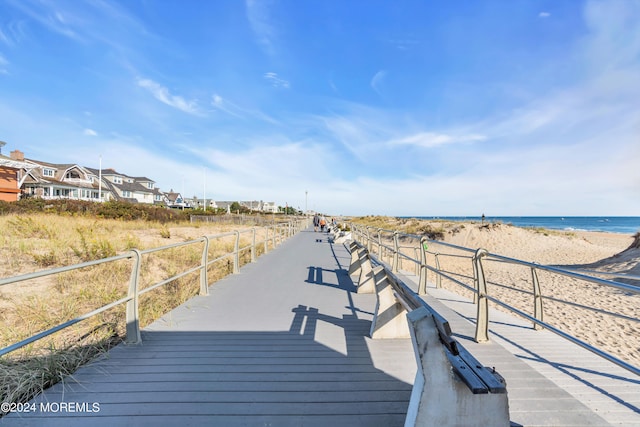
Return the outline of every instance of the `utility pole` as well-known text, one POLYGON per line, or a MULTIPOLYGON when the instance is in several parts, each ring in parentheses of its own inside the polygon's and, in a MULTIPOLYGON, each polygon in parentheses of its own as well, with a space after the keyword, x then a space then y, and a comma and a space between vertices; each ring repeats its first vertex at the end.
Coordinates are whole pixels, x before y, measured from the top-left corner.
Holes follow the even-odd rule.
POLYGON ((307 202, 308 198, 308 190, 305 190, 305 216, 308 216, 308 206, 307 202))

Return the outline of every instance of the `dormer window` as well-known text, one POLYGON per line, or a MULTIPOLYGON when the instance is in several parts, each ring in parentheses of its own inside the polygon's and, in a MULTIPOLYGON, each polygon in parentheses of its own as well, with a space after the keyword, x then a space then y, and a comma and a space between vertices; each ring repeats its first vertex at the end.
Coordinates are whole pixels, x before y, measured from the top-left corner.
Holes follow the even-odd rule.
POLYGON ((55 173, 55 172, 53 169, 45 168, 43 170, 43 176, 50 177, 54 177, 55 173))
POLYGON ((116 184, 122 184, 122 178, 118 176, 114 176, 113 178, 113 182, 116 184))

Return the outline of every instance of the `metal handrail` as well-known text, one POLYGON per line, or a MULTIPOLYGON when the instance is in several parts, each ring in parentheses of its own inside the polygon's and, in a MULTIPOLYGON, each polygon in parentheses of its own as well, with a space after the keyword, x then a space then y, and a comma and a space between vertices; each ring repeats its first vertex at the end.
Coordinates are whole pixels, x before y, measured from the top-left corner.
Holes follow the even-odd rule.
MULTIPOLYGON (((373 242, 379 249, 384 248, 390 251, 396 251, 392 254, 394 261, 399 257, 416 263, 419 267, 419 293, 423 294, 426 289, 426 272, 431 271, 436 274, 438 280, 443 277, 464 288, 474 293, 474 303, 485 305, 479 307, 476 322, 476 342, 488 339, 487 331, 488 325, 488 308, 485 302, 490 301, 532 322, 535 329, 545 328, 562 337, 635 374, 640 376, 640 369, 573 336, 543 321, 542 298, 572 305, 578 305, 568 301, 564 301, 551 297, 544 297, 540 292, 536 271, 540 270, 633 293, 640 294, 640 288, 629 284, 599 278, 587 275, 583 269, 579 271, 539 264, 491 253, 483 249, 474 249, 426 238, 422 236, 377 228, 377 236, 372 236, 369 230, 373 227, 365 227, 350 223, 352 234, 357 241, 365 247, 370 248, 373 242), (482 269, 482 260, 519 265, 531 268, 534 285, 534 292, 523 291, 534 296, 534 317, 486 293, 486 282, 482 269), (427 265, 425 256, 428 252, 436 256, 444 256, 461 257, 473 260, 474 274, 474 283, 473 287, 450 276, 455 275, 471 278, 460 274, 443 270, 427 265), (417 259, 400 252, 398 245, 390 246, 382 244, 381 236, 383 232, 390 234, 389 240, 397 241, 398 236, 409 237, 415 239, 420 242, 423 261, 417 259), (475 255, 469 256, 429 252, 423 247, 422 242, 446 247, 475 255), (373 241, 373 237, 377 237, 377 241, 373 241)), ((640 322, 640 319, 604 311, 602 312, 631 321, 640 322)), ((519 291, 519 289, 504 285, 500 286, 519 291)), ((402 246, 406 249, 411 247, 402 246)), ((624 276, 631 278, 635 276, 624 276)))
MULTIPOLYGON (((141 342, 139 319, 138 301, 140 296, 155 289, 195 272, 201 271, 201 278, 200 295, 208 295, 207 270, 210 265, 223 259, 234 256, 234 273, 238 273, 240 252, 251 249, 252 253, 251 261, 254 262, 257 245, 264 244, 264 253, 268 251, 269 238, 269 230, 273 229, 272 249, 276 247, 276 227, 283 228, 278 224, 262 228, 266 231, 264 240, 256 241, 256 227, 248 230, 229 232, 206 236, 196 239, 144 250, 133 249, 123 254, 107 258, 66 266, 0 279, 0 286, 39 278, 122 260, 135 260, 132 268, 128 295, 85 314, 81 315, 1 349, 0 356, 7 354, 119 305, 127 303, 126 316, 126 343, 135 344, 141 342), (203 253, 200 265, 188 269, 143 289, 139 288, 142 256, 175 248, 191 245, 203 242, 203 253), (235 235, 234 250, 214 259, 209 259, 209 243, 211 239, 218 239, 235 235), (240 234, 252 232, 252 244, 240 247, 240 234)), ((308 220, 293 220, 286 224, 286 233, 280 233, 280 243, 300 231, 308 220)))

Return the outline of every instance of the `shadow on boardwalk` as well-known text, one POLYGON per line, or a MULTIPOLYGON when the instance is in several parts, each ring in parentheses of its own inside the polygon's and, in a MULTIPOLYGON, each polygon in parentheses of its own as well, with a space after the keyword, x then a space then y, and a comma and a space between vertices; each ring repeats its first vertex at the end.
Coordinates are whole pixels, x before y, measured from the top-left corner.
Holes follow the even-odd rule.
POLYGON ((403 425, 412 385, 398 380, 373 367, 365 339, 371 323, 348 314, 338 318, 322 314, 317 308, 300 305, 292 309, 293 317, 289 331, 277 332, 249 331, 235 332, 143 331, 143 344, 139 346, 120 346, 110 352, 109 356, 84 368, 34 401, 39 407, 56 402, 86 403, 92 408, 99 403, 99 411, 68 413, 63 411, 14 415, 0 420, 1 425, 102 425, 107 426, 130 425, 301 426, 349 425, 354 426, 386 426, 403 425), (316 330, 321 321, 341 329, 346 345, 346 355, 315 341, 316 330))

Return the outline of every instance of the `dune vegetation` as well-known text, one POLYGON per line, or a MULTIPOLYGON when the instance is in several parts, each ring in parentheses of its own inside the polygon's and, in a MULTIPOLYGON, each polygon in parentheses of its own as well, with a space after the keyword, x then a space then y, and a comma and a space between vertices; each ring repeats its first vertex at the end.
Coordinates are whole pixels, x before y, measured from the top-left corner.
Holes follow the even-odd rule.
MULTIPOLYGON (((94 206, 75 204, 70 208, 58 204, 48 209, 37 202, 31 201, 21 207, 0 205, 0 279, 115 256, 134 249, 145 250, 236 230, 249 229, 253 224, 242 226, 224 222, 191 224, 182 212, 132 205, 130 210, 121 205, 103 207, 101 212, 94 206)), ((131 260, 123 259, 108 263, 6 285, 0 286, 0 349, 127 296, 132 266, 131 260)), ((80 366, 123 340, 125 332, 125 305, 122 304, 6 355, 0 358, 0 402, 25 402, 38 393, 73 372, 80 366)), ((140 272, 141 290, 201 264, 203 243, 196 243, 144 255, 140 272)), ((145 294, 141 297, 139 307, 141 328, 146 326, 199 292, 199 272, 194 272, 145 294)), ((212 240, 208 259, 215 259, 234 250, 233 236, 212 240)), ((208 279, 210 284, 230 273, 233 267, 231 258, 223 258, 208 268, 208 279)), ((242 234, 241 247, 249 244, 251 233, 242 234)), ((243 251, 240 265, 250 261, 250 251, 243 251)), ((263 241, 266 234, 258 228, 257 241, 263 241)), ((257 255, 264 251, 263 245, 258 244, 257 255)))

